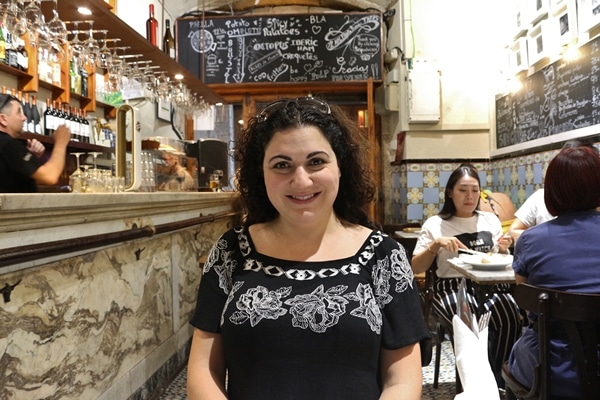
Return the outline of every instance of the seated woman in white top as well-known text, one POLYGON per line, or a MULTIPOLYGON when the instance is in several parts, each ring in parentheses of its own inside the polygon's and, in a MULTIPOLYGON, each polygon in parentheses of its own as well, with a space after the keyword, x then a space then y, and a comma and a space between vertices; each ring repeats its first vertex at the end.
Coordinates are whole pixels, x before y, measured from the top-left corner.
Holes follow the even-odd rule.
MULTIPOLYGON (((458 255, 458 249, 470 249, 483 252, 491 251, 494 246, 498 244, 500 253, 507 253, 512 240, 503 234, 500 220, 493 213, 479 210, 480 192, 480 180, 476 169, 468 164, 463 164, 450 175, 445 191, 445 201, 442 209, 438 215, 428 218, 423 225, 412 258, 412 268, 415 273, 425 272, 437 257, 437 274, 439 278, 435 286, 433 302, 434 313, 446 319, 449 324, 456 311, 457 295, 459 284, 463 277, 449 265, 447 260, 458 255)), ((518 307, 508 290, 509 285, 496 285, 493 289, 493 294, 483 305, 485 311, 491 311, 491 320, 489 326, 489 339, 490 343, 489 360, 499 387, 505 386, 501 377, 501 368, 519 334, 521 325, 518 307)), ((467 280, 468 299, 473 312, 478 308, 473 285, 467 280)))

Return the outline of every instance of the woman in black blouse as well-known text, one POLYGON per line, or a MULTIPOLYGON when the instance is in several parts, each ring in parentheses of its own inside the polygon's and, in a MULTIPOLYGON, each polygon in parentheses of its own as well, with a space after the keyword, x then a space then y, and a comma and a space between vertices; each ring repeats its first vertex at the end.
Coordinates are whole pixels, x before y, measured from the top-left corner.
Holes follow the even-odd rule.
POLYGON ((248 125, 237 145, 240 168, 237 175, 238 187, 246 213, 245 225, 227 231, 215 244, 204 267, 195 314, 191 322, 195 328, 188 368, 188 395, 191 400, 340 399, 420 399, 422 382, 419 341, 430 336, 421 313, 416 285, 404 250, 396 241, 373 229, 365 207, 373 198, 375 188, 369 171, 363 132, 340 111, 315 97, 276 101, 265 107, 248 125))

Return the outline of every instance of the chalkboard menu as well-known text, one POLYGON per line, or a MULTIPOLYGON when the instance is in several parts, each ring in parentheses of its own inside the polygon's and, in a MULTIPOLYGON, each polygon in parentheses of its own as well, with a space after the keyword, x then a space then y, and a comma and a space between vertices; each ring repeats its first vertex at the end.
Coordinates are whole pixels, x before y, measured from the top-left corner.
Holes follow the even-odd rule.
POLYGON ((382 18, 380 13, 338 13, 326 14, 234 17, 188 18, 178 19, 176 33, 177 38, 178 62, 207 84, 293 82, 332 81, 365 81, 371 77, 376 81, 381 80, 382 58, 382 18))
POLYGON ((523 87, 519 92, 496 98, 496 117, 497 149, 560 133, 600 124, 600 36, 579 48, 580 57, 575 61, 560 60, 527 77, 523 82, 523 87))

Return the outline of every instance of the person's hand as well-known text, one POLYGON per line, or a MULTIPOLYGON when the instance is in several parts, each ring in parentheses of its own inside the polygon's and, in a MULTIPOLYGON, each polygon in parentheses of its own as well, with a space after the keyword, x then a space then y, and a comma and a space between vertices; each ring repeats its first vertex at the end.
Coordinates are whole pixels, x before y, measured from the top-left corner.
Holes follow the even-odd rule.
POLYGON ((509 234, 506 234, 500 238, 498 242, 499 250, 500 253, 506 253, 508 252, 508 248, 512 245, 513 240, 509 234))
POLYGON ((45 148, 43 144, 36 139, 27 139, 27 144, 26 146, 28 151, 35 155, 38 159, 39 158, 45 153, 45 148))
POLYGON ((60 125, 55 131, 54 133, 55 145, 62 145, 66 147, 66 146, 70 140, 71 136, 71 132, 69 128, 65 125, 60 125))
POLYGON ((459 240, 455 237, 440 237, 435 240, 430 246, 432 251, 439 252, 439 250, 443 248, 445 250, 450 252, 457 253, 459 249, 467 249, 467 247, 459 240))

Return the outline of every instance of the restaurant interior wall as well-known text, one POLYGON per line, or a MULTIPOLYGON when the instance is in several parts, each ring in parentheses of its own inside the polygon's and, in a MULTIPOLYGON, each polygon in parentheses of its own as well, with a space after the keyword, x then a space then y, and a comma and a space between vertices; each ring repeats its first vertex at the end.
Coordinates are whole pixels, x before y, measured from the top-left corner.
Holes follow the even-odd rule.
MULTIPOLYGON (((409 188, 404 186, 409 180, 408 172, 431 171, 444 171, 460 160, 482 160, 490 176, 504 176, 502 171, 492 169, 500 164, 488 162, 492 146, 493 96, 497 81, 497 64, 498 50, 503 47, 510 7, 504 1, 482 2, 475 0, 462 0, 454 2, 420 1, 401 0, 397 3, 387 2, 382 6, 397 9, 390 32, 388 52, 391 44, 402 47, 404 57, 414 60, 413 67, 423 60, 436 66, 440 70, 441 120, 438 124, 405 124, 403 111, 382 114, 383 174, 385 222, 391 223, 412 220, 424 220, 432 211, 430 204, 439 204, 439 193, 437 202, 422 202, 416 206, 407 207, 420 196, 408 198, 408 193, 414 189, 419 191, 419 184, 409 188), (397 132, 407 131, 402 158, 406 165, 391 165, 396 158, 397 132), (423 210, 420 215, 414 213, 419 209, 423 210)), ((195 8, 200 11, 206 2, 198 2, 166 0, 164 10, 156 0, 157 15, 173 19, 195 8)), ((131 12, 132 5, 127 2, 119 2, 119 13, 129 25, 142 27, 146 17, 145 13, 131 12)), ((509 188, 504 186, 516 204, 530 191, 526 188, 509 188)), ((407 75, 407 63, 396 62, 389 65, 390 70, 402 77, 407 75)), ((398 96, 403 97, 406 93, 400 84, 398 96)), ((505 162, 518 164, 519 159, 509 159, 505 162)), ((426 200, 436 191, 427 191, 426 200)), ((409 182, 414 182, 414 177, 411 173, 409 182)))

